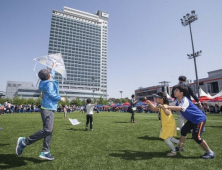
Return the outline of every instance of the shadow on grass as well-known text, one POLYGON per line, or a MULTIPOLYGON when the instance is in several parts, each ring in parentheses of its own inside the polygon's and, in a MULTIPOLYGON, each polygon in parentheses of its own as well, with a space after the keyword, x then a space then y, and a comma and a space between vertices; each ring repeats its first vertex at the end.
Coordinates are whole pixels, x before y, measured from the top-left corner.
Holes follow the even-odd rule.
POLYGON ((222 126, 216 126, 212 125, 210 126, 204 126, 207 127, 218 128, 222 128, 222 126))
POLYGON ((130 122, 113 122, 116 123, 132 123, 130 122))
POLYGON ((125 150, 120 150, 117 152, 121 152, 119 153, 113 153, 109 154, 109 156, 114 157, 116 157, 127 160, 135 160, 133 161, 140 160, 144 160, 156 158, 170 158, 179 159, 177 158, 182 159, 201 159, 198 157, 185 157, 183 156, 178 152, 176 156, 172 157, 167 157, 166 154, 170 152, 143 152, 139 151, 125 150))
POLYGON ((34 163, 39 163, 46 162, 45 160, 41 161, 43 160, 34 159, 36 158, 19 157, 14 154, 0 154, 0 169, 7 169, 11 168, 24 166, 28 164, 27 163, 26 161, 30 161, 34 163), (1 164, 5 164, 6 165, 1 165, 1 164))
POLYGON ((152 140, 158 140, 163 141, 158 137, 153 137, 146 136, 142 137, 138 137, 138 139, 152 140))
POLYGON ((65 124, 66 125, 70 125, 68 126, 73 125, 71 123, 67 124, 69 123, 65 124))
POLYGON ((0 144, 0 148, 2 146, 6 146, 11 144, 0 144))
POLYGON ((65 130, 77 131, 84 131, 84 129, 79 129, 69 128, 71 129, 67 129, 65 130))

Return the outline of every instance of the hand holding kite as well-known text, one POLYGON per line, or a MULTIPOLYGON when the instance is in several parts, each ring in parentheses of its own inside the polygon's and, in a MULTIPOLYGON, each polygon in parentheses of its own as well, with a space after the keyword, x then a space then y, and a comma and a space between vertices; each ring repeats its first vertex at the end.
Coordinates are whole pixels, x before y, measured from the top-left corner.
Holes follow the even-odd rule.
POLYGON ((63 78, 67 79, 67 75, 64 62, 60 52, 56 54, 52 54, 41 57, 36 58, 33 60, 48 67, 49 68, 54 68, 56 72, 57 72, 61 74, 63 78))

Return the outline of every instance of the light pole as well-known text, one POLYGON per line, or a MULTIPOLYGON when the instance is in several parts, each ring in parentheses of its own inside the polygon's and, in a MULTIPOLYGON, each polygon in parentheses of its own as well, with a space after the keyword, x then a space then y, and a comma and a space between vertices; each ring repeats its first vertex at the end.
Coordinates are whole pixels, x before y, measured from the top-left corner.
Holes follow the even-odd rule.
POLYGON ((94 82, 95 78, 96 77, 92 76, 93 88, 93 102, 94 100, 94 90, 95 92, 94 87, 94 82))
POLYGON ((191 38, 192 47, 193 53, 192 55, 188 55, 188 58, 191 59, 193 58, 194 60, 195 69, 196 79, 196 87, 198 95, 198 97, 200 97, 199 90, 199 83, 197 71, 196 61, 196 57, 201 56, 199 55, 203 52, 201 51, 199 51, 195 53, 193 40, 191 28, 191 23, 197 20, 198 18, 197 14, 196 16, 194 9, 192 12, 191 10, 191 14, 187 13, 189 14, 186 14, 186 16, 183 16, 183 18, 181 20, 182 25, 185 26, 189 25, 191 38))
POLYGON ((122 95, 123 91, 119 91, 121 94, 121 98, 122 100, 122 95))

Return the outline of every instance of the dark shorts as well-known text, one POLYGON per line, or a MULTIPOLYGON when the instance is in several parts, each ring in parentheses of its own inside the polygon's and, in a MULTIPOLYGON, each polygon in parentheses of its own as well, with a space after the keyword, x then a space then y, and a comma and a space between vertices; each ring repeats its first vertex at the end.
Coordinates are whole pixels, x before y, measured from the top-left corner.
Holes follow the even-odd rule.
POLYGON ((193 123, 189 121, 188 120, 182 128, 181 130, 181 134, 182 136, 186 136, 188 132, 189 133, 192 129, 192 136, 195 141, 199 144, 202 143, 203 139, 202 141, 201 134, 202 132, 206 122, 206 120, 202 122, 201 122, 198 124, 193 124, 193 123))

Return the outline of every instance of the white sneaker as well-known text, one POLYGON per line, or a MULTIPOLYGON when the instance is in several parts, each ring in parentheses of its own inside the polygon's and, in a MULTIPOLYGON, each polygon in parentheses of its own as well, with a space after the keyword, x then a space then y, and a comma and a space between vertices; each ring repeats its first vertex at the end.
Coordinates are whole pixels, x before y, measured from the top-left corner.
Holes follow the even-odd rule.
POLYGON ((172 151, 165 156, 167 156, 171 157, 172 156, 176 156, 176 152, 174 151, 172 151))

